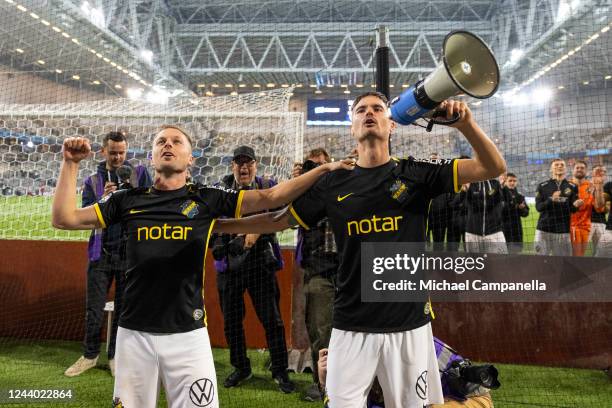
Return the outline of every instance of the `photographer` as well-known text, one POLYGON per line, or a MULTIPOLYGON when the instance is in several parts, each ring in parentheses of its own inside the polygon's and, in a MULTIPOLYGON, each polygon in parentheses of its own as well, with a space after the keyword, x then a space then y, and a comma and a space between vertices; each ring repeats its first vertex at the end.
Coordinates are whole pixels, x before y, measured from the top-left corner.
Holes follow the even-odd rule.
MULTIPOLYGON (((288 361, 284 327, 279 308, 280 293, 275 271, 282 269, 282 258, 275 234, 223 234, 213 236, 213 255, 217 272, 217 281, 221 308, 224 318, 224 329, 226 340, 230 348, 230 361, 235 370, 224 380, 224 386, 228 388, 238 386, 253 375, 247 353, 243 322, 245 315, 244 292, 248 291, 257 315, 264 328, 271 359, 272 377, 282 392, 289 393, 295 391, 295 386, 289 379, 287 371, 288 361)), ((234 152, 231 166, 232 173, 222 179, 221 185, 234 190, 259 189, 271 188, 276 184, 273 180, 256 176, 257 164, 254 150, 247 146, 239 146, 234 152)))
MULTIPOLYGON (((70 377, 79 375, 97 364, 101 342, 100 338, 105 304, 108 292, 115 279, 114 315, 108 349, 109 366, 113 377, 115 372, 114 357, 118 318, 120 317, 125 268, 124 243, 122 237, 121 225, 115 224, 106 229, 93 230, 89 239, 88 252, 89 265, 87 271, 86 320, 86 329, 83 354, 64 374, 70 377)), ((126 159, 128 147, 127 139, 124 133, 112 131, 103 137, 102 156, 106 159, 98 164, 97 171, 83 181, 82 207, 90 206, 118 189, 137 187, 150 187, 152 183, 151 177, 145 168, 140 165, 134 168, 126 159)))
MULTIPOLYGON (((317 367, 319 350, 328 347, 332 328, 332 313, 334 293, 334 282, 339 263, 338 254, 330 223, 325 218, 308 230, 302 227, 298 228, 298 242, 296 248, 296 263, 300 265, 303 270, 303 281, 305 322, 310 341, 313 367, 317 367)), ((305 173, 331 160, 328 154, 322 147, 310 151, 303 165, 296 164, 294 168, 294 176, 305 173)), ((313 370, 313 385, 307 389, 303 399, 310 401, 317 401, 322 399, 318 386, 319 380, 317 370, 313 370)))

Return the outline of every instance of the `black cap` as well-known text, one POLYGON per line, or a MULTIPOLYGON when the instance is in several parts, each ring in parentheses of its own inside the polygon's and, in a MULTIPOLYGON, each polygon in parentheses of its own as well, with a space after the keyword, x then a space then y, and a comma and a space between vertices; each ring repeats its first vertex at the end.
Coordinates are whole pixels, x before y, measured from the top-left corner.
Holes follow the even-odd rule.
POLYGON ((233 156, 233 160, 240 156, 245 156, 251 158, 252 160, 256 160, 255 152, 254 152, 253 148, 252 148, 248 146, 240 146, 234 150, 233 156))

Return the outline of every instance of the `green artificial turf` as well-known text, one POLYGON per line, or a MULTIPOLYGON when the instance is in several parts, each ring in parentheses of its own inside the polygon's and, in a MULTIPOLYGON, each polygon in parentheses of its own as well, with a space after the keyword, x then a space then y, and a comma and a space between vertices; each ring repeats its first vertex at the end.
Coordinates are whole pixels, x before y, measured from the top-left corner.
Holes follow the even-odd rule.
MULTIPOLYGON (((69 404, 50 403, 14 405, 0 404, 7 407, 30 407, 34 408, 47 406, 60 407, 111 407, 113 380, 106 365, 106 359, 102 357, 99 366, 77 377, 69 378, 63 376, 63 371, 81 355, 81 346, 78 342, 43 341, 0 339, 0 390, 37 388, 42 389, 73 389, 75 401, 69 404)), ((495 407, 504 408, 548 407, 553 408, 600 408, 608 406, 612 400, 612 385, 609 378, 601 371, 521 365, 495 364, 499 371, 501 388, 492 393, 495 407)), ((300 401, 301 393, 283 394, 277 389, 265 367, 268 358, 266 353, 250 349, 249 354, 255 376, 238 388, 226 389, 221 386, 219 390, 221 407, 233 408, 268 407, 280 408, 319 407, 319 404, 300 401)), ((228 353, 226 349, 213 349, 219 384, 231 371, 228 353)), ((310 374, 290 374, 301 392, 311 383, 310 374)), ((163 393, 158 406, 166 407, 163 393)))

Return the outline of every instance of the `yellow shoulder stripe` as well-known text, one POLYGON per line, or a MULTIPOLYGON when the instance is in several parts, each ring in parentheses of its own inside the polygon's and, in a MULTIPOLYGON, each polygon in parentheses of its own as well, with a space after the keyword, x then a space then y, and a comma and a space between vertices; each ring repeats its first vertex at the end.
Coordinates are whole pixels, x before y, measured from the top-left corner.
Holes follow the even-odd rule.
POLYGON ((296 212, 292 205, 290 205, 289 208, 289 210, 292 215, 295 219, 304 229, 308 230, 310 229, 308 225, 302 220, 296 212))
POLYGON ((244 194, 245 190, 240 190, 238 194, 238 197, 235 211, 234 218, 239 219, 241 216, 241 208, 244 194))
POLYGON ((454 159, 453 162, 453 180, 454 192, 457 193, 460 191, 460 187, 458 183, 458 159, 454 159))
POLYGON ((98 219, 98 220, 102 226, 102 228, 107 228, 107 226, 102 215, 98 202, 97 204, 96 202, 93 206, 98 219))

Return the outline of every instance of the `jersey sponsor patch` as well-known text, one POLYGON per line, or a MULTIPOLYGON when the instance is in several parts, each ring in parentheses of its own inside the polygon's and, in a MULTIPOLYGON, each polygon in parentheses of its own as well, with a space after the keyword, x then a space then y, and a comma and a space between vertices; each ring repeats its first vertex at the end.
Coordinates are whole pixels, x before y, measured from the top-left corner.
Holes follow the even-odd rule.
POLYGON ((202 319, 204 313, 202 309, 195 309, 192 314, 194 320, 197 320, 195 321, 202 319))
POLYGON ((198 204, 194 201, 190 200, 186 200, 181 206, 181 213, 187 217, 188 218, 194 218, 199 212, 198 204))
POLYGON ((202 378, 193 382, 189 390, 189 396, 191 401, 195 406, 200 407, 207 407, 214 401, 215 391, 213 382, 207 378, 202 378))

